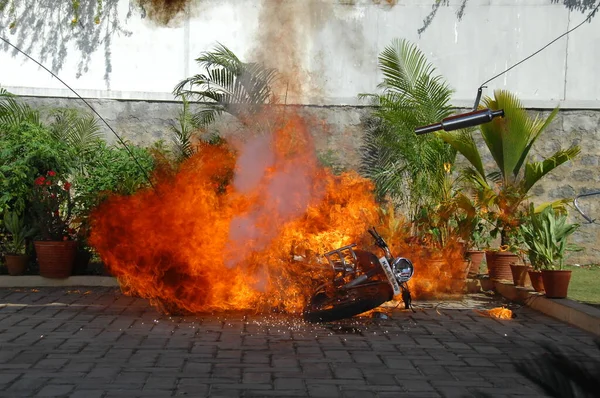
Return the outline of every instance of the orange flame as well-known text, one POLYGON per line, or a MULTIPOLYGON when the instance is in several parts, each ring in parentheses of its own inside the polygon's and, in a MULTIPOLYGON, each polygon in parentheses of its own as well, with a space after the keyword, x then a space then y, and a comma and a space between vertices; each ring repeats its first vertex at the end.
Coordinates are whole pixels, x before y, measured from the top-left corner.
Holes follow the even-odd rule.
POLYGON ((319 255, 347 244, 356 243, 365 248, 372 248, 366 229, 375 224, 395 252, 414 261, 416 273, 410 285, 416 296, 424 297, 461 291, 460 280, 462 273, 458 251, 453 248, 447 249, 446 263, 437 266, 429 261, 431 254, 424 249, 409 243, 407 222, 393 216, 393 212, 383 214, 372 193, 373 183, 353 172, 335 175, 330 170, 320 167, 314 155, 309 123, 297 116, 288 116, 286 122, 272 133, 257 134, 233 147, 228 144, 214 145, 202 144, 195 155, 183 163, 176 174, 155 173, 154 190, 143 190, 132 196, 112 196, 93 213, 90 241, 112 273, 118 277, 124 292, 146 298, 166 312, 196 312, 248 309, 264 311, 276 308, 290 312, 299 312, 313 288, 331 278, 330 271, 319 255))

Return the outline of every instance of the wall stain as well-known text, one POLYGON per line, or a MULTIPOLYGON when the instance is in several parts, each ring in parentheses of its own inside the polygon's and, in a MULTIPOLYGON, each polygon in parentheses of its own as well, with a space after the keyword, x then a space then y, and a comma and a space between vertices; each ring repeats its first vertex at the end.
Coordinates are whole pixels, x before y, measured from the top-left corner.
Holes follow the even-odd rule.
POLYGON ((193 1, 191 0, 136 0, 148 18, 153 21, 161 25, 167 25, 173 21, 177 17, 184 13, 187 5, 193 1))
POLYGON ((250 53, 253 60, 278 69, 282 78, 275 92, 281 93, 284 102, 293 102, 305 95, 316 96, 323 95, 320 91, 323 85, 318 83, 319 76, 310 73, 303 68, 304 60, 311 56, 307 50, 307 45, 319 31, 331 14, 331 4, 327 2, 316 0, 294 1, 278 0, 264 0, 259 17, 260 30, 256 33, 255 48, 250 53))

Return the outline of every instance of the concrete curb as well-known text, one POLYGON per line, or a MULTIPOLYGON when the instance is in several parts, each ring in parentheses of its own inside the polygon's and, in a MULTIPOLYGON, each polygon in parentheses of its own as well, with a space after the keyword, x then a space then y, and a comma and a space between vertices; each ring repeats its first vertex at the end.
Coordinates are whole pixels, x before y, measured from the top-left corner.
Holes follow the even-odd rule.
POLYGON ((118 287, 119 285, 116 278, 104 276, 73 276, 63 279, 45 278, 37 275, 15 276, 10 276, 4 275, 0 277, 0 288, 14 288, 37 287, 72 287, 76 286, 97 287, 118 287))
POLYGON ((533 309, 597 335, 600 336, 600 309, 568 299, 548 299, 543 294, 537 293, 522 287, 517 287, 511 284, 495 282, 495 290, 507 299, 524 304, 533 309))

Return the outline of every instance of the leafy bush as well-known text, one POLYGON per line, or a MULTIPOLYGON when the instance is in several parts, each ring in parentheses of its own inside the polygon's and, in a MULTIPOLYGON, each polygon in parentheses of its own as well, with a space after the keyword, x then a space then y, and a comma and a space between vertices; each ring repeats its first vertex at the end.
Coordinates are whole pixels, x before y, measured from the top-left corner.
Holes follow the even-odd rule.
POLYGON ((7 210, 12 210, 22 214, 25 209, 33 188, 33 181, 39 175, 44 175, 49 170, 53 170, 62 174, 69 173, 73 159, 70 149, 63 143, 54 139, 49 130, 39 125, 28 122, 19 123, 0 130, 0 214, 7 210))
POLYGON ((85 165, 85 171, 75 176, 73 181, 76 192, 75 200, 79 209, 91 209, 101 202, 109 192, 125 195, 132 194, 140 188, 148 185, 147 175, 154 168, 154 161, 149 151, 143 148, 134 146, 128 146, 135 158, 147 174, 143 172, 124 147, 109 146, 105 141, 97 140, 92 150, 83 155, 83 161, 85 165))

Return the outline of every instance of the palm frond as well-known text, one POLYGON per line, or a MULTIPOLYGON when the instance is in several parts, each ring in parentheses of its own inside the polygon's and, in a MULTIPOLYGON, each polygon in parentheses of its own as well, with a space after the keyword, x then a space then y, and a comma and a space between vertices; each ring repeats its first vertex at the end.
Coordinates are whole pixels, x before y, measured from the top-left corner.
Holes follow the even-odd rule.
POLYGON ((481 175, 479 171, 472 167, 468 166, 461 170, 461 178, 472 183, 474 186, 482 188, 491 189, 489 185, 485 176, 481 175))
POLYGON ((26 122, 37 125, 40 125, 40 119, 39 112, 33 109, 28 105, 24 103, 20 103, 15 96, 4 89, 0 89, 0 129, 14 128, 24 122, 26 122))
POLYGON ((60 141, 67 143, 72 150, 78 155, 82 155, 94 150, 96 141, 102 138, 102 133, 96 118, 90 114, 84 114, 72 109, 61 109, 53 112, 54 121, 50 125, 50 131, 54 138, 60 141))
POLYGON ((186 97, 182 96, 182 109, 179 114, 177 121, 177 124, 173 123, 171 124, 170 129, 173 134, 172 139, 174 146, 174 151, 179 160, 184 160, 194 155, 195 149, 193 142, 193 134, 198 129, 198 125, 195 122, 194 117, 191 113, 189 103, 186 97))
POLYGON ((423 53, 419 50, 417 46, 405 40, 394 39, 391 44, 384 49, 379 57, 379 65, 384 77, 383 81, 379 86, 380 89, 395 91, 403 93, 412 93, 419 76, 432 74, 435 70, 427 61, 423 53))
POLYGON ((538 162, 526 163, 523 182, 524 186, 524 193, 528 192, 531 187, 545 175, 560 165, 572 159, 578 155, 581 150, 579 146, 573 146, 566 150, 560 150, 551 156, 542 161, 538 162))
POLYGON ((488 98, 484 99, 484 104, 492 110, 504 109, 505 114, 505 118, 496 118, 492 122, 481 125, 482 135, 490 152, 503 176, 503 180, 507 182, 515 179, 519 172, 516 166, 522 163, 521 158, 529 143, 532 133, 532 123, 520 100, 510 92, 502 90, 497 90, 494 94, 494 99, 488 98))
POLYGON ((481 156, 472 135, 471 131, 467 130, 462 130, 458 132, 448 132, 442 131, 438 133, 441 138, 467 159, 483 180, 485 180, 485 173, 481 156))
POLYGON ((518 173, 526 159, 533 145, 537 140, 540 136, 543 131, 549 126, 554 119, 558 113, 559 108, 557 106, 545 120, 540 122, 538 118, 532 123, 534 127, 529 142, 523 152, 517 164, 515 169, 517 173, 518 173))

